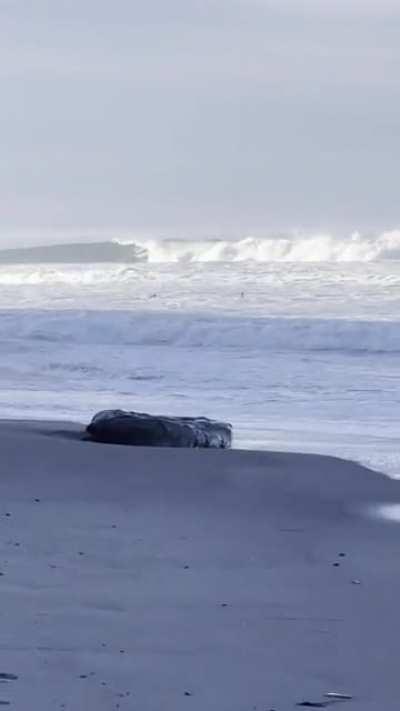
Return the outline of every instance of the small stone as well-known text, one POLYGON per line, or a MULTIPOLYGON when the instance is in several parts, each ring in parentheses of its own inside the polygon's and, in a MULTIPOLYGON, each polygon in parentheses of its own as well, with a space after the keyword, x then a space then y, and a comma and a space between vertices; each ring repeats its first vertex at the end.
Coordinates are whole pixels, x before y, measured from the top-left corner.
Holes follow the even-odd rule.
POLYGON ((357 585, 361 585, 361 581, 357 579, 355 579, 351 581, 353 583, 351 584, 357 585))
POLYGON ((228 604, 226 603, 221 603, 221 607, 228 607, 228 604))
POLYGON ((83 556, 84 554, 84 552, 80 551, 79 550, 79 554, 78 552, 79 556, 83 556))
POLYGON ((35 498, 34 500, 37 504, 38 503, 41 501, 39 498, 35 498))
POLYGON ((188 696, 192 696, 192 693, 188 691, 186 691, 185 690, 184 695, 190 697, 188 696))
POLYGON ((123 650, 122 648, 120 651, 120 654, 124 654, 125 652, 124 648, 123 650))
POLYGON ((185 570, 189 569, 189 565, 185 565, 184 568, 185 570))
POLYGON ((7 517, 11 517, 11 513, 8 512, 4 515, 7 517))
POLYGON ((340 556, 338 557, 346 557, 346 553, 342 552, 341 551, 338 555, 340 556))
POLYGON ((333 562, 333 567, 340 567, 340 563, 336 562, 334 564, 333 562))
POLYGON ((78 678, 84 679, 88 678, 87 675, 83 674, 78 678))

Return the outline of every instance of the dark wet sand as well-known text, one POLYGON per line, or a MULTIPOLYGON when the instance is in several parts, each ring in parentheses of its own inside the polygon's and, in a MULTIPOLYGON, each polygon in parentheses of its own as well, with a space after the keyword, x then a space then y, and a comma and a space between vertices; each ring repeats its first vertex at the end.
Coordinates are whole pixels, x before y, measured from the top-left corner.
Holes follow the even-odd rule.
POLYGON ((400 561, 400 524, 383 522, 362 513, 374 502, 400 502, 400 484, 348 462, 316 456, 273 453, 127 448, 79 441, 79 426, 44 423, 4 423, 0 423, 0 573, 0 698, 17 711, 47 711, 64 708, 73 711, 255 711, 289 711, 302 701, 323 703, 325 692, 349 693, 354 699, 330 704, 328 708, 359 711, 398 711, 400 707, 400 561), (17 675, 18 679, 1 678, 1 674, 17 675))

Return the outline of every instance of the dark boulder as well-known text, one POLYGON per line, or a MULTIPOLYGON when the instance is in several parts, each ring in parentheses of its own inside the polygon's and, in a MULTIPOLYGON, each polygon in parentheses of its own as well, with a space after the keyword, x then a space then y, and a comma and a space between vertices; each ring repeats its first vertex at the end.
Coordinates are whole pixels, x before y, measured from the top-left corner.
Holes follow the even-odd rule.
POLYGON ((159 446, 201 448, 230 448, 232 439, 232 429, 230 424, 216 421, 205 418, 152 416, 147 414, 117 410, 105 410, 96 414, 87 428, 88 438, 96 442, 143 446, 159 446))

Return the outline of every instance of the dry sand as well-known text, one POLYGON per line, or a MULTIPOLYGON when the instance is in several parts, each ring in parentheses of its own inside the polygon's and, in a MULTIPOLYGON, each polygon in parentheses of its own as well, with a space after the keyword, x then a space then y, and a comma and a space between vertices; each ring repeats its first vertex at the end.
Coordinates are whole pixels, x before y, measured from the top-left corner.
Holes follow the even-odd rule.
POLYGON ((78 426, 46 423, 0 423, 1 472, 0 485, 1 574, 0 699, 17 711, 112 711, 290 711, 303 701, 329 703, 329 708, 357 711, 399 711, 400 705, 399 651, 400 551, 400 526, 366 516, 363 509, 375 502, 400 502, 400 484, 348 462, 315 456, 255 452, 126 448, 78 441, 78 426), (330 704, 325 692, 349 693, 354 699, 330 704))

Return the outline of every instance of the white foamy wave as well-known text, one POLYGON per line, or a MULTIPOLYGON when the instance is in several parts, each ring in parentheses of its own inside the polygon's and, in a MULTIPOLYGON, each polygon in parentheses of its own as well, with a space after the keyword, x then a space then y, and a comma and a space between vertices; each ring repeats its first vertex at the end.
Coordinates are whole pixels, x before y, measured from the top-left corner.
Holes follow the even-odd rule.
POLYGON ((342 239, 325 234, 310 236, 291 236, 264 238, 247 237, 240 240, 150 240, 131 243, 132 248, 140 260, 152 263, 167 262, 240 262, 244 261, 265 262, 367 262, 379 260, 400 259, 400 230, 395 230, 373 237, 363 236, 358 233, 342 239))
POLYGON ((12 311, 1 313, 0 326, 0 339, 4 345, 7 341, 58 343, 98 346, 166 346, 192 348, 239 349, 267 351, 333 351, 387 353, 400 352, 400 329, 397 321, 350 321, 342 319, 270 318, 214 317, 186 314, 134 313, 124 312, 12 311))
POLYGON ((64 264, 91 265, 103 263, 126 264, 149 263, 206 263, 257 262, 262 263, 285 262, 368 262, 400 259, 400 230, 392 230, 374 236, 362 235, 357 233, 341 238, 327 234, 274 236, 262 238, 248 237, 237 240, 209 239, 151 239, 126 241, 116 240, 109 242, 77 243, 0 251, 0 264, 3 272, 7 265, 30 264, 40 265, 49 264, 64 264))
POLYGON ((116 266, 112 264, 86 265, 65 264, 53 265, 36 265, 25 264, 21 265, 9 265, 0 267, 0 285, 7 286, 30 286, 35 287, 43 285, 63 285, 72 287, 82 286, 110 285, 126 281, 133 280, 135 275, 130 267, 116 266))

